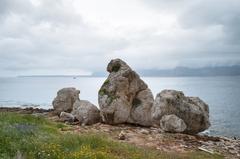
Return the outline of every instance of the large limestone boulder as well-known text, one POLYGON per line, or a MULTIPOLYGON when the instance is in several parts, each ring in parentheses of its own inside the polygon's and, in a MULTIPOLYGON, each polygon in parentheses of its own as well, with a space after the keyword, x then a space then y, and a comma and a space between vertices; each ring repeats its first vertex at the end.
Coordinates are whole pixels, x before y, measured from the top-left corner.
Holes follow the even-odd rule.
MULTIPOLYGON (((184 131, 184 133, 195 134, 202 131, 206 130, 210 125, 209 118, 209 109, 207 104, 197 97, 186 97, 181 91, 169 90, 163 90, 163 91, 158 94, 157 94, 156 98, 154 102, 153 115, 154 122, 160 125, 160 121, 164 115, 175 115, 179 118, 183 120, 187 127, 184 131)), ((166 124, 166 119, 165 122, 166 124)))
POLYGON ((160 126, 162 129, 163 130, 167 132, 173 132, 173 133, 175 132, 180 133, 185 131, 187 127, 184 121, 175 115, 173 114, 169 115, 165 115, 161 118, 160 122, 160 126))
POLYGON ((98 108, 94 105, 88 101, 84 100, 78 100, 74 103, 73 107, 73 111, 71 113, 80 123, 82 125, 91 125, 97 123, 101 121, 100 112, 98 108))
POLYGON ((147 84, 145 84, 143 80, 140 79, 139 75, 128 66, 125 62, 120 59, 114 59, 109 63, 106 70, 110 73, 108 77, 104 83, 99 91, 98 96, 98 100, 102 117, 104 122, 109 124, 113 124, 128 123, 137 124, 145 126, 151 126, 152 124, 151 111, 153 104, 154 99, 152 93, 148 88, 147 84))
POLYGON ((57 96, 55 98, 52 103, 54 110, 55 113, 59 115, 60 115, 61 112, 66 112, 70 113, 72 111, 73 105, 77 99, 78 101, 79 99, 79 97, 80 91, 74 88, 70 87, 69 88, 65 88, 61 89, 57 92, 57 96))

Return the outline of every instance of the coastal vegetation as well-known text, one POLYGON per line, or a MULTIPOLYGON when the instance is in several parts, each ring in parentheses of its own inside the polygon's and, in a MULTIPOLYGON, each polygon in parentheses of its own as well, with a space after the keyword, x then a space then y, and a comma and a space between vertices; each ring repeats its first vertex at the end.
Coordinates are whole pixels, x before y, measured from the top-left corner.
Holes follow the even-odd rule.
POLYGON ((143 147, 138 147, 128 144, 119 142, 112 139, 103 133, 99 133, 93 132, 84 134, 76 133, 72 131, 66 132, 61 130, 67 129, 69 126, 65 124, 51 121, 47 118, 34 115, 5 112, 0 112, 0 158, 8 159, 17 157, 29 159, 33 158, 46 159, 61 159, 65 158, 74 159, 123 159, 121 158, 139 159, 146 158, 151 159, 164 158, 168 159, 177 158, 201 159, 206 158, 218 159, 223 158, 218 155, 214 155, 199 151, 195 151, 186 153, 170 153, 143 147))

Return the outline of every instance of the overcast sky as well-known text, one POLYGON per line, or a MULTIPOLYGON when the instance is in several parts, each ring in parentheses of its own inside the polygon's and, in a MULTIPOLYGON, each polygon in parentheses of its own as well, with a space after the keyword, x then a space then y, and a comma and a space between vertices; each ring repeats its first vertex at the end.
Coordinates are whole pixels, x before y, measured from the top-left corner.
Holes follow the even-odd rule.
POLYGON ((109 60, 113 58, 122 58, 135 69, 160 69, 173 68, 177 66, 198 67, 240 64, 240 0, 119 0, 0 0, 0 75, 3 76, 51 74, 89 74, 94 71, 104 71, 109 60))

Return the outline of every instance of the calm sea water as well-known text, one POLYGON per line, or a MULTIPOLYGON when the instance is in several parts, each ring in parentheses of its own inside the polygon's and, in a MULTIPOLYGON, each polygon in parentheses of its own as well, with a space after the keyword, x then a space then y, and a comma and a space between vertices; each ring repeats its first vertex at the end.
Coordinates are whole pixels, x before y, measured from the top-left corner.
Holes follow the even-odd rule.
MULTIPOLYGON (((212 125, 206 133, 213 135, 232 136, 240 137, 240 76, 232 76, 230 77, 173 77, 169 78, 155 77, 149 77, 143 78, 155 95, 163 89, 172 89, 181 90, 188 96, 198 96, 210 105, 210 118, 212 125)), ((38 105, 43 108, 51 108, 51 102, 56 95, 56 91, 64 87, 75 87, 81 90, 80 98, 83 99, 88 100, 97 105, 97 94, 98 90, 105 79, 106 78, 84 77, 75 79, 68 77, 18 77, 14 78, 0 78, 0 106, 15 106, 38 105)))

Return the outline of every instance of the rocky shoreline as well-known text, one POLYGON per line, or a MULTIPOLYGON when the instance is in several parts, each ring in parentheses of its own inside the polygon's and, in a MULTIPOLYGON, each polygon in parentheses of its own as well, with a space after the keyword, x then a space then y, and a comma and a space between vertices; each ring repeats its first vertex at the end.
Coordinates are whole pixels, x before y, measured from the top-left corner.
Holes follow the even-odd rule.
POLYGON ((207 129, 211 126, 209 118, 209 106, 202 100, 198 97, 186 97, 182 91, 172 90, 163 90, 154 97, 148 86, 135 71, 130 68, 125 62, 120 59, 115 59, 110 61, 107 67, 109 75, 99 90, 98 95, 99 108, 87 100, 80 99, 80 90, 72 87, 61 88, 52 102, 53 108, 48 110, 36 108, 10 108, 4 107, 0 108, 0 112, 12 112, 26 114, 31 114, 35 116, 42 116, 54 122, 62 122, 67 123, 68 127, 60 130, 63 132, 80 133, 103 133, 115 140, 132 144, 143 147, 145 146, 167 152, 180 152, 203 151, 212 154, 219 154, 229 158, 240 158, 240 140, 221 137, 216 137, 204 135, 199 135, 199 133, 207 129))
POLYGON ((78 120, 81 125, 89 125, 101 122, 112 125, 123 124, 134 124, 146 127, 159 127, 166 132, 192 134, 196 134, 210 128, 209 111, 209 106, 204 101, 197 97, 193 97, 185 96, 182 91, 164 89, 154 97, 148 86, 140 77, 129 65, 120 59, 112 59, 107 66, 107 70, 109 73, 108 77, 102 85, 98 92, 98 103, 99 107, 96 106, 89 101, 80 99, 80 90, 73 87, 66 87, 59 90, 52 103, 54 109, 54 113, 60 116, 63 121, 73 121, 78 120))
POLYGON ((41 114, 45 114, 53 112, 53 109, 47 109, 37 108, 29 107, 25 108, 19 107, 9 107, 5 106, 7 107, 0 107, 0 112, 12 112, 26 114, 37 114, 37 113, 41 114))

